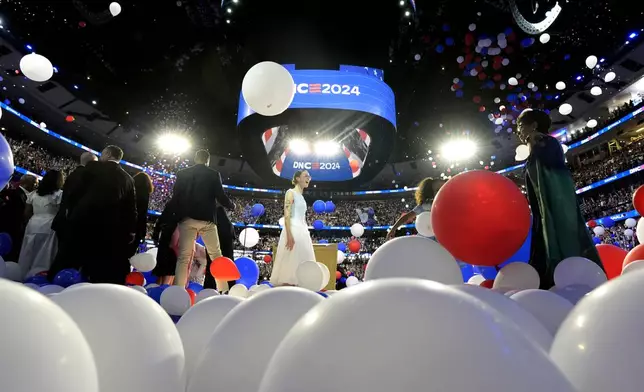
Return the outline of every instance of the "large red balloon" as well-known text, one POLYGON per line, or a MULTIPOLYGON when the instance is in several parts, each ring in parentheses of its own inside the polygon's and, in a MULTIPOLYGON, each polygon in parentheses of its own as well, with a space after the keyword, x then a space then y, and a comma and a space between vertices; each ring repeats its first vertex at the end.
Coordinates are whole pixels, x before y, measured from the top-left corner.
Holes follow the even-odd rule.
POLYGON ((530 210, 526 198, 512 181, 501 175, 488 171, 477 170, 459 174, 447 182, 439 191, 432 206, 431 221, 437 240, 457 259, 470 264, 481 266, 495 266, 504 262, 518 250, 526 240, 531 224, 530 210))
POLYGON ((351 240, 348 244, 348 247, 351 253, 357 253, 359 252, 361 247, 361 243, 357 240, 353 239, 355 240, 351 240))
POLYGON ((212 261, 210 268, 210 272, 213 277, 217 279, 230 281, 231 280, 236 280, 240 279, 240 273, 237 267, 231 259, 223 256, 217 258, 212 261))
POLYGON ((634 192, 633 197, 633 206, 637 211, 640 215, 644 215, 644 185, 642 186, 641 186, 634 192))
POLYGON ((622 270, 622 266, 628 253, 625 250, 613 245, 607 244, 601 244, 596 246, 602 263, 608 279, 612 279, 621 275, 622 270))
MULTIPOLYGON (((636 261, 643 260, 644 260, 644 245, 640 244, 632 249, 626 256, 624 260, 622 265, 622 269, 628 265, 629 264, 636 261)), ((621 270, 620 273, 621 275, 621 270)))

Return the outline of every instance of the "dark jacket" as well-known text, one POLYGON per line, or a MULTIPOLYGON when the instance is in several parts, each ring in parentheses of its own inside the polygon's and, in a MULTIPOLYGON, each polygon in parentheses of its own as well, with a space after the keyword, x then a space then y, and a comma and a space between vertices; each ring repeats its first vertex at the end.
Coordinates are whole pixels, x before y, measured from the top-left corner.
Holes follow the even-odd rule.
POLYGON ((191 218, 197 220, 217 223, 217 207, 218 203, 226 208, 233 209, 234 205, 224 192, 219 172, 202 164, 198 164, 178 172, 174 187, 172 200, 177 207, 177 216, 179 220, 186 218, 191 218))
POLYGON ((63 192, 59 210, 55 218, 52 223, 52 229, 56 231, 64 230, 64 226, 66 222, 67 217, 77 204, 84 192, 85 177, 87 173, 87 170, 85 166, 79 166, 66 178, 63 188, 63 192))

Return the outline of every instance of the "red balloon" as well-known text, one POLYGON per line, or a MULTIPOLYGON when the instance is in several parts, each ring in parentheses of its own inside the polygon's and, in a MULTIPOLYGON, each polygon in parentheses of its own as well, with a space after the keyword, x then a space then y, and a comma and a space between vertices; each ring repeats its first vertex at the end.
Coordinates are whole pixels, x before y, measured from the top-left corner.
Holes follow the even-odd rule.
POLYGON ((83 28, 86 27, 86 22, 82 21, 79 22, 79 27, 83 28))
POLYGON ((644 185, 642 185, 634 192, 633 197, 633 206, 637 211, 640 215, 644 215, 644 185))
POLYGON ((484 112, 486 111, 486 107, 484 106, 480 106, 479 108, 479 112, 484 112))
POLYGON ((265 263, 270 263, 272 260, 272 256, 270 255, 265 255, 263 259, 265 263))
POLYGON ((240 279, 240 273, 238 269, 232 260, 226 257, 222 257, 215 258, 212 262, 210 268, 210 273, 214 278, 227 281, 240 279))
POLYGON ((473 265, 484 266, 495 266, 505 261, 521 247, 527 237, 531 224, 531 217, 528 202, 517 186, 508 178, 490 171, 475 170, 459 174, 447 182, 436 195, 431 212, 431 220, 437 240, 457 259, 473 265))
POLYGON ((608 279, 612 279, 621 275, 622 270, 622 266, 628 253, 625 250, 610 244, 601 244, 596 246, 602 263, 608 279))
POLYGON ((196 298, 196 293, 191 289, 186 289, 190 297, 191 302, 191 306, 195 304, 196 298))
POLYGON ((481 97, 479 96, 474 96, 473 98, 473 102, 478 103, 482 102, 481 101, 481 97))
POLYGON ((587 222, 588 227, 592 229, 593 228, 597 226, 597 224, 595 220, 589 220, 591 221, 587 222))
POLYGON ((139 286, 143 286, 145 282, 145 279, 143 274, 139 272, 130 272, 126 277, 126 284, 131 285, 139 286))
POLYGON ((494 282, 494 280, 489 280, 489 279, 479 283, 480 287, 489 288, 487 289, 492 289, 494 282))
POLYGON ((351 240, 348 244, 348 247, 351 253, 357 253, 359 252, 361 247, 361 243, 357 240, 353 239, 355 240, 351 240))
POLYGON ((341 279, 342 275, 340 271, 336 271, 335 277, 336 275, 336 280, 337 280, 341 279))
MULTIPOLYGON (((625 258, 622 265, 622 269, 628 265, 629 264, 636 261, 643 260, 644 260, 644 244, 640 244, 635 247, 629 252, 628 253, 625 258)), ((621 270, 620 273, 621 275, 621 270)))
POLYGON ((478 79, 482 81, 483 79, 484 81, 487 77, 488 76, 484 73, 479 73, 478 75, 478 79))
POLYGON ((497 82, 501 81, 502 77, 503 76, 499 74, 495 74, 493 77, 493 80, 497 82))
POLYGON ((76 119, 74 118, 76 117, 70 115, 66 116, 65 120, 68 122, 72 122, 76 119))

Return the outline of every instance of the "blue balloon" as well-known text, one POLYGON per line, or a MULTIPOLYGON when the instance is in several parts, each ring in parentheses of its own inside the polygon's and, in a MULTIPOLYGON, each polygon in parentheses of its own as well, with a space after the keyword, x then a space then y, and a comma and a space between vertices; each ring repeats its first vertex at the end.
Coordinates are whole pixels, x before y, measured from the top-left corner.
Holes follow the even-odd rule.
POLYGON ((242 284, 248 288, 249 288, 257 283, 259 276, 259 268, 257 264, 249 258, 245 257, 240 257, 234 261, 240 273, 240 278, 235 282, 238 284, 242 284))
POLYGON ((601 239, 598 237, 593 237, 593 241, 595 245, 601 244, 601 239))
POLYGON ((320 200, 318 200, 314 202, 312 207, 314 211, 315 212, 319 214, 324 213, 326 208, 324 201, 320 200))
POLYGON ((610 228, 614 226, 615 224, 615 223, 610 217, 606 217, 606 218, 601 219, 601 224, 606 228, 610 228))
POLYGON ((318 294, 325 298, 328 298, 328 294, 327 294, 324 292, 317 292, 318 294))
POLYGON ((443 53, 444 52, 444 48, 442 44, 441 46, 440 44, 436 46, 435 50, 439 53, 443 53))
POLYGON ((509 27, 505 29, 504 34, 507 36, 512 34, 513 32, 512 28, 510 27, 509 27))
POLYGON ((259 284, 264 285, 266 285, 272 288, 274 287, 272 283, 269 281, 264 281, 259 284))
POLYGON ((251 215, 254 217, 259 217, 263 215, 265 211, 265 207, 262 204, 258 203, 256 204, 254 204, 251 209, 251 215))
POLYGON ((462 98, 464 94, 462 90, 457 90, 456 93, 456 97, 458 98, 462 98))
POLYGON ((201 236, 199 235, 196 240, 196 244, 197 243, 205 247, 205 244, 201 236))
POLYGON ((15 169, 12 150, 9 144, 6 140, 3 135, 0 134, 0 189, 4 188, 10 180, 13 174, 15 169))
POLYGON ((487 55, 488 53, 488 48, 484 47, 482 48, 481 49, 481 55, 487 55))
POLYGON ((338 250, 344 252, 346 252, 347 247, 345 243, 342 242, 338 244, 338 250))
POLYGON ((45 275, 36 275, 31 277, 30 277, 25 280, 24 283, 30 283, 35 284, 39 286, 47 285, 50 283, 45 275))
POLYGON ((498 272, 496 268, 495 267, 479 266, 474 266, 473 268, 474 274, 479 274, 483 276, 486 280, 494 280, 498 272))
POLYGON ((463 282, 467 282, 474 274, 474 267, 471 265, 466 263, 460 262, 458 262, 459 265, 462 273, 463 281, 463 282))
POLYGON ((12 240, 11 236, 7 233, 3 232, 4 233, 0 233, 0 256, 4 256, 8 254, 11 250, 13 246, 12 240))
POLYGON ((521 41, 521 46, 524 47, 529 47, 533 45, 535 41, 535 39, 530 37, 528 38, 526 38, 521 41))
POLYGON ((442 27, 443 31, 450 31, 450 25, 448 23, 444 23, 442 27))
POLYGON ((326 213, 330 213, 334 212, 336 208, 335 204, 331 201, 327 201, 325 204, 325 211, 326 213))
POLYGON ((169 315, 173 322, 176 324, 178 323, 182 316, 170 315, 169 315))
POLYGON ((152 271, 148 271, 150 272, 144 272, 142 273, 147 284, 151 284, 156 282, 157 281, 157 277, 154 275, 153 275, 152 271))
POLYGON ((455 42, 454 38, 450 37, 446 38, 446 45, 449 46, 453 46, 455 42))
POLYGON ((160 304, 160 299, 162 292, 170 286, 168 285, 160 285, 162 286, 152 288, 147 290, 148 292, 148 296, 158 303, 160 304))
POLYGON ((329 241, 325 239, 322 239, 317 242, 320 244, 328 244, 329 242, 329 241))
POLYGON ((315 230, 319 230, 323 229, 324 225, 324 223, 320 220, 315 220, 313 223, 313 227, 315 230))
POLYGON ((197 294, 203 290, 204 288, 202 285, 195 282, 190 282, 187 287, 187 288, 191 290, 197 294))
POLYGON ((347 278, 343 276, 338 280, 341 284, 346 284, 346 280, 347 278))
POLYGON ((58 285, 65 288, 70 286, 74 284, 81 283, 82 279, 80 272, 74 269, 64 269, 55 276, 53 280, 53 284, 58 285))

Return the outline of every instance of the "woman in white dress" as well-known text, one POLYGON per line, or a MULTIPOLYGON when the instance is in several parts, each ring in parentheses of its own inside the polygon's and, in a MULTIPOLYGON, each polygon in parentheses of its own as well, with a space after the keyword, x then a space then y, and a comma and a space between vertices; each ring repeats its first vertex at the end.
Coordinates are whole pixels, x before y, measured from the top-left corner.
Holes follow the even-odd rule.
POLYGON ((316 261, 312 242, 307 224, 305 220, 307 205, 302 193, 308 187, 311 180, 310 174, 305 170, 296 172, 292 181, 294 187, 286 192, 284 208, 284 228, 281 233, 270 281, 274 286, 292 286, 297 285, 296 271, 300 263, 307 261, 316 261))
POLYGON ((62 196, 62 188, 64 180, 63 174, 57 170, 49 170, 40 182, 39 188, 28 196, 25 214, 29 221, 26 228, 18 262, 25 277, 30 277, 44 271, 48 271, 57 252, 57 240, 55 232, 51 228, 51 224, 59 209, 62 196))

